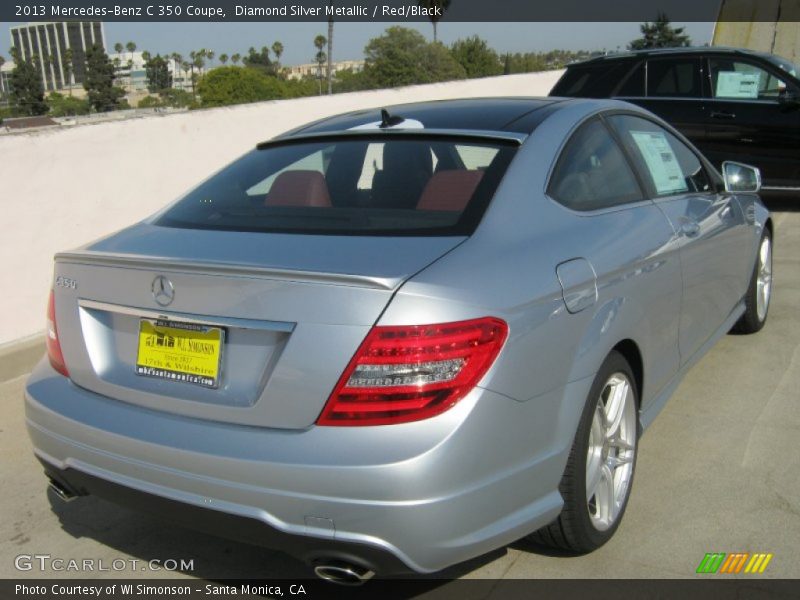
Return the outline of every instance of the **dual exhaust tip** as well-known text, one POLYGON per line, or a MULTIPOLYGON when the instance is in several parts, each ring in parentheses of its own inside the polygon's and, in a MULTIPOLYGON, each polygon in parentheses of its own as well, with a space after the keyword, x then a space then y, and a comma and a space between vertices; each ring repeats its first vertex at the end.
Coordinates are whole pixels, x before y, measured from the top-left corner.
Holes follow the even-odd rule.
MULTIPOLYGON (((336 584, 350 586, 360 586, 374 576, 374 572, 366 568, 354 564, 341 561, 329 561, 329 562, 318 564, 314 567, 314 572, 319 578, 336 584)), ((79 496, 77 494, 55 479, 49 477, 48 484, 49 488, 62 502, 70 502, 79 496)))
POLYGON ((314 568, 314 572, 319 578, 336 584, 350 586, 360 586, 373 577, 375 573, 369 569, 350 563, 339 561, 331 561, 323 564, 317 564, 314 568))

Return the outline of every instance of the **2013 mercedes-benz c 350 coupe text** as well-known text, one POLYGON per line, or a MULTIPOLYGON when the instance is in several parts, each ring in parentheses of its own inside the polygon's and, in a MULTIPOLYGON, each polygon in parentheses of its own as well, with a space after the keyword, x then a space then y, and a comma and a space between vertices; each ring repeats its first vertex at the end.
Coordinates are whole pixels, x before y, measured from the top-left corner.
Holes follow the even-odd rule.
POLYGON ((630 494, 641 431, 650 424, 688 369, 730 328, 752 333, 764 326, 770 301, 772 222, 760 199, 758 170, 728 162, 720 175, 679 133, 643 109, 614 100, 508 98, 431 102, 351 113, 312 123, 259 145, 153 217, 75 251, 58 254, 48 312, 47 355, 31 375, 25 391, 28 431, 54 491, 65 500, 90 493, 228 536, 280 549, 309 563, 321 577, 354 584, 376 573, 434 572, 527 536, 573 552, 589 552, 606 542, 619 526, 630 494))

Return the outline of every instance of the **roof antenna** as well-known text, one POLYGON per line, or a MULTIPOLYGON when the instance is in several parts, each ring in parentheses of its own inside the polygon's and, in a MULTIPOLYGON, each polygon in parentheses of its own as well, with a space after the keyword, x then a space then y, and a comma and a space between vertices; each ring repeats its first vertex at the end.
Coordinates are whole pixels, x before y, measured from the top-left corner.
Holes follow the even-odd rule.
POLYGON ((386 128, 392 127, 401 123, 405 120, 403 117, 390 115, 386 109, 381 109, 381 122, 379 126, 381 129, 386 128))

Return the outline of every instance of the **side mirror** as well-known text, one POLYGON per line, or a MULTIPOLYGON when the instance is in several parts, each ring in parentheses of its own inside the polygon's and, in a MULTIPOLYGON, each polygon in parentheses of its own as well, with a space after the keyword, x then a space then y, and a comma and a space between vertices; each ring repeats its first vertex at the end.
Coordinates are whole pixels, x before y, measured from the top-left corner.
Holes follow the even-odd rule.
POLYGON ((758 193, 761 188, 761 175, 758 168, 741 163, 730 161, 726 161, 722 163, 722 173, 726 192, 758 193))

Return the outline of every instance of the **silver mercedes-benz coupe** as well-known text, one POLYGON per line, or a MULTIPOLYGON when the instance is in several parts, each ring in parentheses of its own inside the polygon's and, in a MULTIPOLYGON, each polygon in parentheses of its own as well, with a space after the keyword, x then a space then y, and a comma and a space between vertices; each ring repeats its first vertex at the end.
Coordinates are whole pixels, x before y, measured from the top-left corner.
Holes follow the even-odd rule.
POLYGON ((283 550, 309 563, 321 577, 354 584, 376 573, 434 572, 528 536, 576 554, 605 544, 620 524, 631 491, 640 433, 652 422, 689 368, 727 331, 756 332, 765 324, 771 293, 772 221, 758 197, 759 171, 730 161, 719 174, 676 130, 642 109, 619 101, 509 98, 430 102, 356 112, 318 121, 259 145, 153 217, 75 251, 57 254, 47 320, 47 355, 31 375, 25 393, 29 434, 55 493, 65 501, 90 493, 211 531, 283 550))

